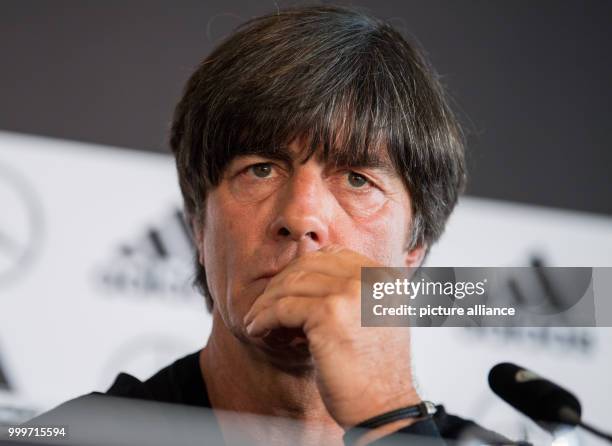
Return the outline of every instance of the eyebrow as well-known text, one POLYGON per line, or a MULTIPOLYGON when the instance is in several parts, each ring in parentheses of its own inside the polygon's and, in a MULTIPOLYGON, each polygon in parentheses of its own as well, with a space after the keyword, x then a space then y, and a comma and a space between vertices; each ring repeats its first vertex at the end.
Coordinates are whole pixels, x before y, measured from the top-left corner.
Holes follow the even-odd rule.
MULTIPOLYGON (((375 169, 387 174, 397 175, 397 171, 391 162, 388 156, 381 156, 381 150, 370 150, 355 152, 348 150, 331 150, 325 157, 322 150, 318 150, 314 152, 308 150, 308 156, 303 159, 301 163, 305 163, 311 156, 316 156, 319 161, 338 167, 352 168, 375 169)), ((295 156, 289 147, 285 146, 267 147, 262 148, 246 147, 241 147, 236 150, 235 157, 252 155, 256 155, 273 160, 279 161, 290 165, 294 162, 295 156)))
POLYGON ((274 160, 283 162, 288 164, 292 164, 293 158, 290 151, 288 147, 267 147, 263 148, 251 147, 240 147, 235 150, 233 158, 237 158, 241 156, 257 155, 266 158, 274 160))

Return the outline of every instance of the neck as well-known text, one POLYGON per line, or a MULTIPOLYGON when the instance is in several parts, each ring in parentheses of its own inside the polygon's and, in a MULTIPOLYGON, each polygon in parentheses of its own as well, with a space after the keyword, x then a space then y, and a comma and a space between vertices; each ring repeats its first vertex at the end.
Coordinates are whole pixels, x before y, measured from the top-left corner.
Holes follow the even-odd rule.
MULTIPOLYGON (((341 441, 343 430, 329 414, 321 398, 316 384, 314 371, 311 367, 287 370, 280 367, 262 351, 253 345, 241 341, 228 330, 218 313, 213 311, 213 329, 207 345, 200 353, 200 365, 210 401, 217 414, 219 410, 231 412, 235 422, 236 414, 246 413, 261 416, 268 416, 295 422, 301 427, 298 434, 300 444, 319 443, 323 434, 329 441, 330 436, 341 441)), ((270 436, 277 436, 269 429, 271 424, 257 422, 246 430, 254 430, 253 435, 270 444, 275 442, 270 436)), ((295 426, 291 428, 292 435, 297 434, 295 426)), ((222 431, 227 431, 223 427, 223 418, 220 417, 222 431)))

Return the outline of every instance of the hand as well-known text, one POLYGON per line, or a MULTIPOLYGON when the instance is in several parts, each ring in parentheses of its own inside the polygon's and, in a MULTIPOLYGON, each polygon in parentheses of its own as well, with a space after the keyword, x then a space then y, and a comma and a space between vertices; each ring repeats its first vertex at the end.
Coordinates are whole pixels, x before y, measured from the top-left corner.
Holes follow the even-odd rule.
POLYGON ((269 282, 263 294, 257 298, 244 320, 249 336, 262 337, 272 330, 281 328, 300 329, 304 332, 315 368, 318 389, 330 415, 343 427, 348 428, 379 414, 402 407, 419 403, 420 399, 413 386, 412 378, 409 327, 361 327, 360 283, 361 267, 379 267, 383 266, 366 257, 348 249, 335 245, 331 245, 299 257, 289 264, 269 282))

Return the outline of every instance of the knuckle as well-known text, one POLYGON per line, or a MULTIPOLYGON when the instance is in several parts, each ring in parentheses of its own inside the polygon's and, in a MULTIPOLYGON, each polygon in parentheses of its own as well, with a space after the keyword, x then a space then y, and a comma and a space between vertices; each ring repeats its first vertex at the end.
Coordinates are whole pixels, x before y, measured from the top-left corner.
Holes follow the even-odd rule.
POLYGON ((335 294, 341 295, 351 299, 361 296, 361 282, 359 279, 351 278, 343 278, 335 282, 333 287, 335 294))
POLYGON ((283 316, 285 311, 286 311, 284 307, 283 301, 279 301, 273 306, 272 310, 274 317, 278 320, 280 320, 283 316))
POLYGON ((333 320, 340 320, 342 313, 342 311, 339 298, 334 297, 329 297, 324 301, 323 310, 326 316, 327 317, 333 320))
POLYGON ((361 292, 362 284, 360 279, 351 278, 353 279, 347 279, 347 288, 348 292, 351 297, 356 296, 361 296, 361 292))
POLYGON ((276 315, 280 317, 280 316, 288 314, 290 312, 292 304, 290 300, 286 299, 281 299, 283 300, 278 301, 275 307, 276 315))

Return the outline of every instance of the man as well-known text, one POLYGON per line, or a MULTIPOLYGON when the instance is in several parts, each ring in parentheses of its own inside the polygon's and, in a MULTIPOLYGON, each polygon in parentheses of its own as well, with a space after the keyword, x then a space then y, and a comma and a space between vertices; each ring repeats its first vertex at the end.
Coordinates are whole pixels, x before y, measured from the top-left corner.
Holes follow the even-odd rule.
MULTIPOLYGON (((365 445, 400 432, 457 438, 461 429, 475 424, 445 414, 440 406, 433 421, 426 412, 396 414, 396 409, 424 407, 412 377, 409 328, 361 328, 360 323, 360 271, 363 266, 419 266, 441 233, 465 183, 464 152, 460 130, 436 76, 419 51, 390 26, 363 13, 336 7, 322 6, 285 10, 247 22, 205 59, 189 80, 174 117, 171 140, 186 210, 197 248, 197 282, 213 315, 213 330, 204 349, 174 363, 143 383, 123 373, 106 394, 212 408, 216 410, 289 418, 303 423, 295 437, 302 444, 342 444, 343 440, 365 445), (345 431, 382 414, 392 414, 390 421, 346 438, 345 431)), ((242 426, 254 444, 274 444, 282 433, 256 424, 242 426)), ((228 439, 237 426, 218 414, 221 435, 228 439)))

